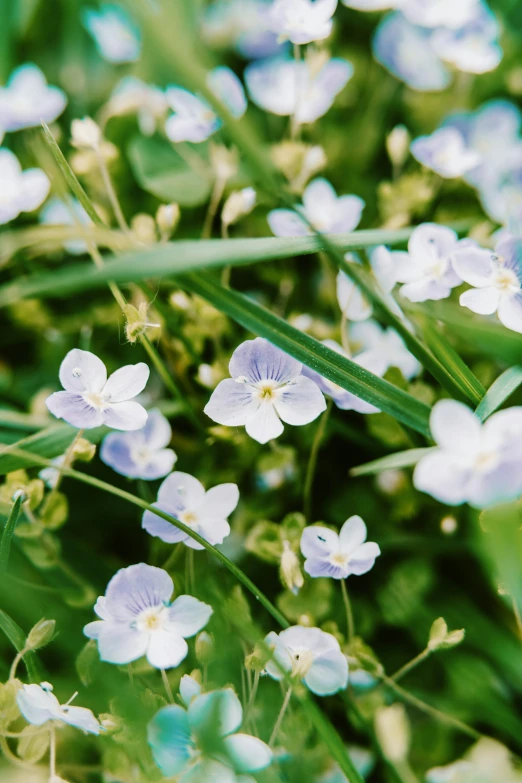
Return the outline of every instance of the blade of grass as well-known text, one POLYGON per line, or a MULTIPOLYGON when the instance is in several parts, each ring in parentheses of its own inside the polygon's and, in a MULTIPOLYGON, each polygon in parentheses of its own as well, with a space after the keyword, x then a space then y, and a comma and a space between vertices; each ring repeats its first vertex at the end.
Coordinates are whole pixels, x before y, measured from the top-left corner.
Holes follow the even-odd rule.
POLYGON ((247 297, 229 288, 225 288, 212 278, 194 274, 181 279, 182 287, 201 296, 254 334, 264 337, 286 352, 323 376, 394 417, 399 421, 425 436, 429 436, 429 407, 405 392, 327 347, 318 341, 294 328, 285 321, 247 297))
POLYGON ((413 466, 424 456, 432 451, 432 447, 413 449, 388 455, 383 457, 353 468, 350 471, 350 476, 356 477, 376 474, 388 470, 395 470, 413 466))
POLYGON ((24 499, 23 495, 20 495, 15 501, 13 505, 2 534, 0 541, 0 577, 4 574, 7 569, 10 551, 12 537, 19 517, 22 503, 24 499))
POLYGON ((516 366, 508 369, 492 384, 476 409, 476 414, 484 421, 502 405, 519 387, 522 383, 522 367, 516 366))
MULTIPOLYGON (((28 451, 41 457, 54 458, 65 452, 76 436, 78 431, 67 424, 57 424, 25 438, 12 445, 0 446, 0 475, 34 466, 36 464, 24 456, 15 456, 11 449, 15 448, 27 447, 28 451)), ((88 430, 83 436, 93 443, 98 443, 107 431, 104 427, 88 430)))
MULTIPOLYGON (((24 649, 25 645, 26 636, 22 630, 12 618, 7 613, 0 609, 0 628, 5 634, 16 650, 19 654, 24 649)), ((31 683, 40 683, 44 678, 36 654, 32 651, 28 651, 23 657, 31 683)))

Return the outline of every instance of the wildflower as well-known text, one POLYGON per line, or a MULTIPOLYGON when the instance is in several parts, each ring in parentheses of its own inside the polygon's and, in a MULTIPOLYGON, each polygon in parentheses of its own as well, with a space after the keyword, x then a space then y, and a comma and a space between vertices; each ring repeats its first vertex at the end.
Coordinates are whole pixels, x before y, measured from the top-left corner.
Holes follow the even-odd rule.
POLYGON ((438 767, 428 770, 426 776, 426 783, 479 783, 496 783, 503 780, 507 783, 519 783, 522 779, 518 765, 507 748, 499 742, 488 737, 483 737, 467 751, 463 758, 443 767, 438 767))
POLYGON ((431 409, 430 428, 437 447, 418 462, 413 475, 413 483, 416 488, 431 495, 441 502, 451 505, 459 505, 466 502, 474 507, 483 508, 518 497, 522 489, 522 453, 520 448, 522 429, 522 407, 512 407, 493 414, 484 424, 465 404, 451 400, 441 400, 431 409))
POLYGON ((184 682, 183 697, 187 709, 177 705, 170 705, 161 709, 148 724, 148 741, 155 762, 165 777, 179 776, 180 783, 189 783, 193 781, 222 781, 228 783, 249 783, 253 779, 244 773, 256 772, 268 767, 272 760, 272 752, 266 744, 257 738, 237 732, 241 725, 243 716, 241 703, 231 688, 213 691, 204 694, 198 693, 197 684, 193 679, 189 686, 184 682))
POLYGON ((303 236, 313 234, 314 230, 324 233, 339 233, 352 231, 359 223, 365 203, 362 199, 354 195, 346 195, 338 197, 333 187, 326 179, 318 178, 308 184, 303 194, 303 204, 298 206, 296 211, 285 209, 272 210, 268 215, 268 222, 273 233, 277 236, 303 236), (298 212, 302 213, 304 219, 299 216, 298 212))
POLYGON ((27 722, 33 725, 40 726, 50 721, 58 721, 82 730, 87 733, 100 734, 102 727, 91 711, 86 708, 70 706, 73 696, 66 704, 61 705, 53 692, 53 686, 45 681, 39 684, 26 684, 18 691, 16 699, 19 710, 27 722))
POLYGON ((161 204, 158 208, 155 219, 161 235, 163 239, 168 239, 173 234, 177 227, 180 219, 181 214, 179 206, 177 203, 171 203, 169 204, 161 204))
POLYGON ((38 208, 48 195, 50 188, 50 182, 47 176, 42 170, 34 168, 23 171, 17 158, 10 150, 0 147, 0 226, 16 218, 21 212, 30 212, 38 208))
POLYGON ((40 69, 34 64, 25 64, 15 69, 11 75, 6 86, 0 88, 0 128, 7 132, 33 127, 40 126, 41 122, 51 123, 64 111, 67 101, 65 93, 57 87, 48 85, 44 75, 40 69))
POLYGON ((468 73, 481 74, 494 70, 502 60, 503 52, 498 43, 499 28, 495 17, 489 9, 479 6, 479 12, 463 26, 457 29, 449 29, 442 27, 434 31, 431 40, 431 45, 436 53, 444 60, 459 70, 468 73))
POLYGON ((104 4, 99 11, 94 9, 82 8, 82 23, 91 36, 101 57, 111 63, 121 63, 134 62, 139 58, 141 51, 141 38, 139 30, 125 10, 118 5, 104 4))
MULTIPOLYGON (((331 398, 340 410, 353 410, 360 413, 367 414, 378 413, 379 409, 328 379, 324 378, 317 372, 305 367, 302 374, 314 381, 323 393, 331 398)), ((356 364, 380 376, 383 363, 379 356, 374 354, 370 351, 352 357, 347 355, 342 347, 333 340, 325 340, 321 343, 337 353, 352 360, 356 364)))
POLYGON ((507 234, 497 244, 494 252, 473 246, 463 248, 454 255, 454 268, 462 279, 474 287, 460 296, 460 304, 479 314, 489 315, 496 312, 501 323, 511 330, 522 333, 522 239, 507 234))
POLYGON ((337 0, 274 0, 270 10, 269 20, 273 30, 278 34, 280 41, 289 40, 294 44, 305 44, 327 38, 332 32, 332 17, 337 6, 337 0))
POLYGON ((263 110, 282 116, 293 116, 296 122, 301 124, 314 122, 328 111, 337 96, 353 75, 353 66, 346 60, 335 58, 315 63, 309 58, 305 61, 297 62, 285 58, 277 57, 249 65, 245 71, 245 82, 252 101, 263 110))
POLYGON ((301 538, 301 552, 306 558, 304 566, 306 573, 313 577, 331 577, 335 579, 345 579, 352 574, 357 575, 365 574, 373 567, 376 557, 380 555, 380 547, 374 542, 366 542, 367 530, 365 523, 360 516, 352 516, 344 524, 339 534, 328 528, 317 525, 306 527, 301 538))
POLYGON ((166 669, 178 666, 188 653, 188 646, 185 640, 197 634, 207 623, 212 613, 212 607, 191 596, 183 595, 171 602, 174 585, 167 571, 141 563, 119 570, 109 582, 105 595, 98 598, 93 611, 102 619, 87 624, 84 628, 84 635, 97 641, 100 657, 104 661, 116 664, 126 664, 145 655, 152 666, 158 669, 166 669))
POLYGON ((478 166, 481 161, 480 155, 466 146, 463 136, 457 129, 448 127, 437 130, 430 136, 422 136, 414 140, 411 145, 411 153, 422 164, 445 178, 454 178, 459 177, 478 166))
MULTIPOLYGON (((180 472, 174 472, 167 477, 160 486, 157 501, 154 506, 174 517, 200 535, 211 544, 221 544, 230 532, 228 517, 236 508, 239 498, 238 486, 232 483, 222 484, 206 491, 201 483, 191 475, 180 472)), ((143 515, 142 526, 148 533, 168 543, 182 542, 188 547, 199 550, 205 548, 185 532, 148 510, 143 515)))
POLYGON ((105 365, 97 356, 88 351, 73 348, 66 356, 61 364, 59 374, 60 381, 65 390, 51 394, 46 401, 47 407, 53 415, 78 428, 87 429, 104 425, 121 430, 138 430, 146 424, 147 412, 140 404, 130 401, 144 389, 149 376, 149 368, 143 363, 122 367, 111 375, 108 379, 105 365))
POLYGON ((457 234, 449 228, 431 223, 425 223, 416 228, 409 239, 408 252, 394 251, 392 255, 395 265, 397 281, 405 283, 400 289, 401 295, 413 302, 444 299, 449 296, 451 289, 462 282, 453 265, 453 259, 457 250, 470 244, 468 240, 459 243, 457 234))
POLYGON ((79 149, 98 150, 103 140, 102 132, 98 124, 91 118, 87 116, 83 118, 73 120, 71 124, 71 144, 79 149))
POLYGON ((316 695, 330 695, 346 688, 348 681, 348 663, 336 638, 332 635, 317 628, 310 628, 297 625, 284 630, 278 634, 271 632, 265 638, 265 644, 272 649, 272 659, 266 664, 266 673, 276 680, 282 680, 286 673, 297 680, 301 681, 316 695))
POLYGON ((349 332, 350 341, 357 346, 357 350, 371 355, 374 362, 372 371, 378 375, 384 375, 390 367, 394 367, 400 370, 405 379, 409 380, 419 374, 422 367, 420 363, 407 348, 405 342, 395 330, 391 328, 385 329, 372 319, 367 321, 351 324, 349 332))
POLYGON ((393 8, 399 5, 400 0, 341 0, 342 3, 349 8, 362 11, 378 11, 393 8))
POLYGON ((393 165, 397 170, 401 169, 407 159, 410 143, 411 136, 405 125, 400 124, 395 126, 386 138, 386 147, 389 158, 393 165))
MULTIPOLYGON (((347 321, 364 321, 373 314, 373 306, 362 293, 355 282, 342 271, 337 274, 337 299, 342 312, 347 321)), ((370 254, 370 264, 375 283, 386 301, 389 307, 397 313, 402 314, 390 294, 397 281, 395 265, 389 250, 383 246, 377 246, 370 254)), ((345 255, 345 261, 352 263, 361 263, 350 252, 345 255)))
MULTIPOLYGON (((40 222, 45 225, 72 226, 79 224, 82 226, 87 226, 92 225, 92 222, 82 205, 75 199, 71 199, 69 206, 60 199, 55 197, 50 199, 41 211, 39 217, 40 222)), ((73 240, 63 242, 64 249, 70 254, 77 255, 87 252, 87 246, 85 241, 81 239, 73 240)))
MULTIPOLYGON (((165 127, 166 134, 171 141, 175 143, 185 141, 197 143, 205 141, 221 127, 222 121, 205 99, 177 86, 169 86, 166 91, 167 102, 174 113, 167 120, 165 127)), ((207 79, 208 87, 225 106, 234 117, 241 117, 246 110, 246 99, 242 84, 236 75, 228 68, 223 65, 212 70, 208 75, 207 79)))
POLYGON ((227 227, 235 223, 242 217, 249 214, 255 207, 257 195, 255 189, 248 187, 238 191, 233 191, 226 201, 223 207, 221 218, 223 225, 227 227))
POLYGON ((324 397, 316 384, 302 374, 303 365, 261 337, 243 343, 234 351, 229 366, 232 379, 221 380, 204 409, 209 417, 220 424, 231 426, 244 425, 249 436, 263 444, 281 435, 284 429, 282 422, 298 426, 310 423, 326 408, 324 397))
POLYGON ((431 28, 443 26, 449 29, 457 29, 462 27, 475 17, 480 6, 482 0, 461 0, 457 3, 452 0, 399 0, 396 4, 411 23, 431 28))
POLYGON ((103 116, 105 120, 115 116, 121 116, 134 113, 137 115, 139 130, 144 136, 151 136, 159 127, 167 112, 168 108, 165 92, 157 86, 149 84, 134 76, 126 76, 117 84, 103 110, 103 116))
POLYGON ((132 432, 116 433, 111 433, 104 438, 100 452, 100 457, 103 462, 111 467, 117 472, 129 478, 137 478, 147 480, 154 480, 165 476, 171 472, 177 459, 175 452, 167 447, 172 437, 172 431, 169 423, 165 416, 157 409, 148 411, 148 417, 145 426, 132 432))

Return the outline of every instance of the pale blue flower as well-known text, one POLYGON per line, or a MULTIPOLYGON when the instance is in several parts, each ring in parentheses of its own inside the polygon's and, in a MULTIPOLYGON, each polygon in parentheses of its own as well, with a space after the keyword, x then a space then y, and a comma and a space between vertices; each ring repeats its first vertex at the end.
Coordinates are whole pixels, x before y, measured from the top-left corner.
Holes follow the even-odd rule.
POLYGON ((148 724, 148 741, 155 762, 165 777, 177 776, 178 783, 201 783, 205 781, 219 783, 255 783, 254 779, 246 773, 257 772, 269 766, 272 760, 272 752, 266 744, 255 737, 237 732, 242 723, 243 711, 239 700, 231 687, 198 695, 192 690, 187 710, 177 705, 170 705, 161 709, 148 724), (207 753, 210 738, 211 752, 207 753))
MULTIPOLYGON (((237 485, 232 483, 221 484, 207 491, 195 477, 181 472, 174 472, 167 477, 160 486, 157 501, 154 506, 167 513, 187 526, 200 535, 212 545, 221 544, 230 532, 228 518, 236 507, 239 499, 239 491, 237 485)), ((190 548, 200 550, 205 548, 186 533, 147 509, 143 515, 142 526, 148 533, 168 543, 182 542, 190 548)))
POLYGON ((342 653, 339 643, 334 636, 317 628, 313 628, 297 625, 286 629, 278 634, 271 632, 265 638, 265 643, 272 651, 272 657, 266 665, 266 673, 276 680, 282 680, 286 675, 303 682, 314 694, 322 696, 331 695, 347 688, 348 678, 348 664, 346 656, 342 653))
POLYGON ((231 426, 245 426, 248 435, 262 444, 280 436, 284 429, 282 422, 298 426, 310 423, 325 410, 326 404, 323 396, 316 384, 302 374, 303 365, 261 337, 242 343, 234 352, 230 361, 229 368, 232 378, 219 382, 204 410, 209 417, 220 424, 231 426))
POLYGON ((413 156, 422 164, 445 178, 457 178, 476 168, 481 162, 481 157, 479 153, 467 147, 465 140, 460 131, 452 127, 443 127, 428 136, 421 136, 413 141, 410 148, 413 156))
POLYGON ((272 0, 215 0, 206 9, 203 19, 202 30, 204 38, 212 45, 221 47, 230 46, 235 48, 239 54, 248 59, 254 59, 274 56, 282 51, 282 45, 278 42, 276 34, 269 27, 269 16, 272 0))
POLYGON ((461 28, 475 18, 481 9, 481 0, 443 0, 400 0, 395 4, 413 24, 431 28, 444 27, 455 30, 461 28))
POLYGON ((431 495, 440 502, 451 505, 459 505, 466 502, 479 509, 516 498, 522 493, 522 407, 512 407, 493 414, 484 424, 473 411, 462 403, 452 400, 441 400, 434 405, 430 418, 430 428, 437 447, 418 462, 413 475, 413 483, 416 488, 431 495))
POLYGON ((485 6, 481 5, 476 15, 467 22, 465 26, 455 29, 439 28, 434 31, 431 40, 431 45, 434 51, 444 60, 459 70, 467 73, 480 74, 494 70, 502 60, 503 52, 498 42, 499 26, 493 13, 485 6))
POLYGON ((10 76, 6 86, 0 88, 0 127, 4 131, 15 131, 21 129, 40 126, 41 122, 51 123, 63 112, 67 103, 67 97, 61 89, 48 85, 44 75, 40 69, 34 64, 25 64, 15 69, 10 76))
POLYGON ((399 6, 402 0, 341 0, 342 3, 349 8, 362 11, 378 11, 396 8, 399 6))
MULTIPOLYGON (((39 217, 40 222, 45 225, 52 225, 73 226, 77 224, 84 226, 92 225, 92 222, 82 205, 75 199, 71 199, 69 206, 59 198, 55 197, 50 199, 41 211, 39 217)), ((64 249, 69 253, 73 255, 78 255, 87 252, 87 245, 83 239, 65 241, 63 244, 64 249)))
POLYGON ((157 409, 149 410, 147 421, 143 428, 131 432, 111 433, 104 438, 100 451, 101 460, 119 473, 129 478, 152 480, 164 477, 171 472, 177 459, 175 452, 167 447, 172 437, 172 431, 169 423, 165 416, 157 409))
POLYGON ((149 377, 149 367, 143 363, 122 367, 111 375, 108 379, 105 365, 97 356, 88 351, 73 348, 66 356, 61 364, 59 374, 60 381, 65 391, 56 392, 48 397, 46 401, 47 407, 53 415, 80 429, 88 429, 104 425, 121 430, 138 430, 146 424, 147 412, 140 404, 131 400, 143 390, 149 377))
POLYGON ((474 287, 460 296, 460 304, 479 314, 488 315, 497 313, 501 324, 516 332, 522 333, 522 239, 504 233, 503 237, 497 244, 494 252, 475 246, 466 247, 455 253, 453 265, 461 279, 474 287))
POLYGON ((94 40, 98 52, 102 58, 111 63, 124 63, 137 61, 141 52, 141 36, 138 28, 122 6, 108 4, 104 4, 99 11, 94 9, 82 8, 82 20, 85 27, 94 40))
POLYGON ((167 114, 168 106, 165 92, 157 86, 147 83, 133 76, 126 76, 118 82, 104 108, 104 117, 120 116, 128 114, 136 114, 140 131, 143 135, 150 136, 157 130, 167 114))
MULTIPOLYGON (((169 86, 166 91, 166 99, 174 113, 167 120, 165 128, 168 138, 175 143, 185 141, 197 143, 205 141, 217 131, 222 125, 222 121, 205 99, 194 94, 183 88, 176 86, 169 86)), ((207 82, 209 88, 235 118, 239 118, 245 113, 247 106, 246 98, 243 87, 239 79, 228 67, 219 66, 208 73, 207 82)))
POLYGON ((174 586, 172 579, 165 570, 141 563, 119 570, 109 582, 105 595, 98 598, 94 610, 100 619, 84 626, 84 633, 87 637, 96 640, 101 660, 116 664, 126 664, 145 656, 150 664, 157 669, 166 669, 178 666, 188 654, 187 638, 193 637, 206 625, 212 613, 212 607, 188 595, 182 595, 171 602, 174 586))
POLYGON ((409 350, 401 336, 392 328, 385 329, 372 319, 352 324, 349 328, 349 335, 350 341, 356 348, 357 352, 371 354, 374 364, 373 373, 383 376, 389 368, 394 367, 400 370, 405 379, 410 380, 421 372, 422 366, 409 350))
POLYGON ((280 40, 288 40, 295 44, 305 44, 327 38, 331 33, 333 25, 332 18, 337 6, 337 0, 274 0, 270 9, 269 22, 272 28, 277 34, 280 40))
POLYGON ((41 726, 50 721, 57 721, 77 728, 87 733, 98 735, 103 731, 102 726, 89 709, 70 705, 71 699, 66 704, 61 705, 53 692, 53 686, 45 681, 39 684, 24 684, 16 695, 16 702, 22 715, 28 723, 37 726, 41 726))
POLYGON ((348 61, 338 58, 329 59, 319 70, 313 69, 310 61, 295 62, 295 60, 278 57, 251 64, 245 71, 245 82, 252 101, 261 108, 276 115, 291 116, 300 124, 314 122, 328 111, 338 94, 353 75, 353 66, 348 61))
POLYGON ((362 199, 354 195, 345 195, 338 197, 332 185, 325 178, 317 178, 308 184, 303 194, 303 204, 297 206, 297 211, 285 209, 272 210, 268 215, 268 222, 273 233, 277 236, 303 236, 313 234, 313 230, 328 234, 349 232, 355 229, 359 223, 365 203, 362 199), (301 218, 297 212, 302 213, 305 219, 301 218))
POLYGON ((34 168, 23 171, 15 154, 8 149, 0 148, 0 226, 18 217, 20 213, 33 211, 41 205, 50 191, 50 182, 47 176, 42 170, 34 168))
MULTIPOLYGON (((390 252, 386 247, 381 245, 372 249, 369 254, 370 265, 375 285, 391 310, 400 316, 401 312, 391 294, 397 280, 397 275, 394 261, 390 252)), ((372 315, 373 307, 360 290, 355 282, 342 271, 337 274, 336 287, 338 304, 347 321, 364 321, 372 315)), ((360 259, 352 253, 346 253, 345 260, 350 263, 360 264, 360 259)))
POLYGON ((330 577, 336 579, 345 579, 351 575, 362 575, 366 573, 373 567, 375 560, 380 554, 380 547, 374 542, 367 542, 367 527, 360 516, 351 516, 344 524, 339 533, 320 525, 309 526, 304 529, 301 538, 301 552, 306 559, 304 565, 304 569, 311 577, 330 577))
POLYGON ((450 84, 450 75, 449 71, 431 45, 432 30, 414 25, 401 13, 391 13, 384 18, 378 27, 373 40, 373 51, 375 58, 397 78, 405 82, 410 88, 420 91, 441 91, 450 84))

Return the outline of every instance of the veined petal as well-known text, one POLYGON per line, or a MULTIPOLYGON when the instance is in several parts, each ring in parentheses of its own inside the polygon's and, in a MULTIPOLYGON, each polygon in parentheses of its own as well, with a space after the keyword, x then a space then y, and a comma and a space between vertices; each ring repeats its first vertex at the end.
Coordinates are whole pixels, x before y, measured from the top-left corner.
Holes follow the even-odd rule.
MULTIPOLYGON (((187 540, 187 533, 181 530, 171 523, 155 514, 150 510, 146 510, 143 515, 142 520, 142 528, 146 530, 150 535, 157 537, 167 543, 178 543, 187 540)), ((164 503, 159 502, 152 505, 175 517, 175 513, 164 503)))
POLYGON ((339 534, 339 550, 345 553, 350 553, 354 552, 366 541, 367 535, 367 530, 366 525, 360 516, 355 515, 346 520, 339 534))
POLYGON ((462 403, 454 400, 440 400, 434 405, 430 417, 430 429, 435 442, 442 448, 450 452, 472 456, 478 450, 481 432, 481 423, 479 418, 469 407, 462 403))
POLYGON ((346 688, 348 681, 348 663, 344 654, 339 650, 331 650, 317 657, 313 662, 307 674, 304 679, 305 683, 311 691, 317 695, 330 695, 346 688))
POLYGON ((148 635, 132 628, 127 623, 119 623, 107 621, 103 621, 103 626, 98 631, 97 639, 100 658, 103 661, 121 665, 129 663, 142 657, 146 652, 148 644, 148 635))
POLYGON ((77 392, 81 393, 87 391, 99 393, 103 389, 107 379, 107 374, 105 365, 96 355, 90 352, 79 349, 73 349, 67 353, 61 364, 59 372, 59 379, 64 389, 69 392, 77 392))
POLYGON ((511 296, 502 296, 498 309, 498 317, 502 324, 507 328, 519 333, 522 333, 522 293, 511 296))
POLYGON ((355 575, 362 575, 368 572, 373 567, 375 560, 381 553, 380 547, 374 542, 365 542, 352 553, 348 566, 349 572, 355 575))
POLYGON ((244 383, 238 382, 232 379, 227 379, 220 382, 212 394, 210 399, 204 409, 207 416, 218 423, 229 426, 239 426, 244 425, 257 413, 261 402, 254 394, 252 389, 244 383))
POLYGON ((104 608, 112 620, 122 622, 132 622, 138 614, 146 609, 159 606, 169 601, 174 590, 173 581, 167 572, 160 568, 143 563, 139 563, 119 570, 112 578, 107 587, 104 608))
POLYGON ((154 667, 158 669, 167 669, 176 667, 182 662, 188 653, 188 645, 183 637, 170 631, 164 630, 157 630, 149 634, 146 656, 149 663, 154 667))
POLYGON ((339 537, 336 532, 328 528, 317 525, 305 527, 302 533, 300 544, 301 551, 304 557, 308 558, 317 557, 326 557, 339 550, 339 537))
POLYGON ((243 342, 234 352, 229 363, 229 370, 233 379, 242 377, 255 384, 263 381, 272 380, 282 384, 294 379, 300 374, 302 367, 301 363, 278 348, 264 338, 257 338, 243 342))
POLYGON ((71 392, 64 391, 51 394, 46 400, 46 404, 50 412, 58 418, 63 419, 72 426, 82 429, 91 429, 102 425, 105 420, 105 414, 97 410, 88 404, 81 395, 71 392))
POLYGON ((200 631, 208 622, 213 612, 212 607, 191 596, 185 595, 181 595, 173 603, 168 612, 169 622, 175 632, 184 638, 190 638, 200 631))
POLYGON ((466 307, 476 313, 486 315, 494 314, 498 309, 501 298, 500 291, 494 286, 470 289, 462 294, 459 299, 460 305, 466 307))
POLYGON ((232 765, 235 770, 240 773, 249 772, 255 772, 264 769, 269 766, 272 760, 273 756, 271 749, 263 742, 259 739, 245 734, 238 733, 225 738, 224 743, 227 759, 232 765))
POLYGON ((311 379, 301 375, 292 383, 285 386, 280 397, 275 400, 274 407, 277 413, 284 423, 298 426, 307 424, 316 419, 326 408, 326 402, 324 396, 318 386, 311 379))
POLYGON ((455 270, 461 279, 473 286, 479 288, 487 287, 492 285, 495 272, 498 267, 498 262, 494 262, 492 252, 479 247, 465 246, 456 250, 452 258, 452 263, 455 270))
POLYGON ((149 378, 150 371, 148 366, 144 363, 137 363, 139 364, 125 366, 112 373, 106 383, 103 391, 112 403, 124 402, 133 398, 143 391, 149 378))
POLYGON ((328 559, 323 557, 316 557, 314 556, 307 559, 304 564, 304 571, 314 578, 325 577, 337 579, 344 579, 348 577, 349 571, 347 566, 337 565, 333 563, 328 559))
POLYGON ((274 405, 270 402, 262 402, 254 416, 246 423, 245 428, 248 435, 261 444, 265 443, 280 436, 284 430, 283 425, 275 410, 274 405))
POLYGON ((106 425, 115 429, 125 431, 129 431, 141 429, 145 425, 147 418, 147 413, 144 407, 137 402, 131 401, 113 403, 103 411, 103 420, 106 425))

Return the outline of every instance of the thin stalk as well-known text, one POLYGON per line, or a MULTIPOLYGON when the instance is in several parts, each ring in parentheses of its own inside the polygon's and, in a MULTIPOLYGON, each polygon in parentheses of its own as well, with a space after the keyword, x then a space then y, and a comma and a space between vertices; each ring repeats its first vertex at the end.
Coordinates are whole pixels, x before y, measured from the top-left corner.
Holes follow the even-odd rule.
POLYGON ((410 661, 405 664, 400 668, 392 675, 391 674, 390 679, 396 682, 429 657, 432 651, 428 647, 420 653, 410 661))
POLYGON ((521 640, 522 638, 522 618, 515 597, 511 596, 513 611, 516 623, 518 634, 521 640))
MULTIPOLYGON (((225 287, 230 287, 231 272, 232 266, 228 265, 223 267, 221 275, 221 285, 225 287)), ((224 241, 229 239, 229 233, 227 224, 222 220, 221 223, 221 237, 224 241)))
POLYGON ((210 239, 212 232, 212 226, 217 210, 225 189, 227 178, 218 176, 215 180, 207 212, 205 218, 202 230, 201 239, 210 239))
POLYGON ((103 183, 106 191, 119 227, 127 235, 132 234, 126 221, 113 185, 109 171, 103 156, 99 150, 95 150, 99 168, 103 183))
POLYGON ((164 669, 160 669, 163 683, 170 703, 174 703, 174 698, 168 677, 166 672, 164 669))
POLYGON ((312 520, 312 492, 314 479, 318 456, 322 441, 324 437, 332 406, 331 398, 327 403, 327 406, 320 419, 316 430, 311 450, 307 468, 303 494, 303 507, 306 520, 310 523, 312 520))
POLYGON ((245 710, 245 724, 249 720, 254 707, 258 689, 260 678, 260 673, 255 670, 253 686, 251 691, 249 700, 245 710))
POLYGON ((49 758, 49 763, 50 781, 54 781, 56 774, 56 739, 55 728, 51 724, 50 733, 49 758))
POLYGON ((17 653, 14 659, 10 669, 9 677, 9 681, 16 679, 16 673, 18 666, 24 655, 29 652, 29 648, 24 647, 21 651, 17 653))
POLYGON ((278 735, 279 731, 291 697, 292 693, 292 687, 290 686, 287 690, 279 713, 277 719, 270 737, 268 745, 272 748, 278 735))
POLYGON ((346 580, 341 578, 341 587, 344 605, 346 614, 347 626, 347 637, 349 642, 353 639, 354 635, 354 622, 352 609, 346 585, 346 580))
POLYGON ((169 571, 176 564, 180 557, 182 552, 182 547, 179 545, 174 546, 172 552, 162 566, 161 566, 163 570, 169 571))
POLYGON ((59 490, 63 476, 62 469, 63 467, 67 468, 71 466, 73 462, 74 449, 80 439, 83 435, 85 429, 79 429, 65 453, 63 464, 57 467, 58 475, 56 482, 48 497, 47 502, 49 504, 59 490))

